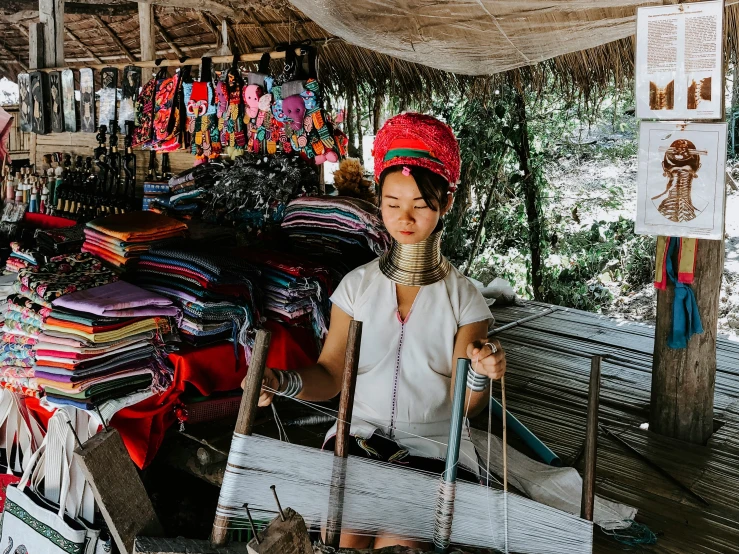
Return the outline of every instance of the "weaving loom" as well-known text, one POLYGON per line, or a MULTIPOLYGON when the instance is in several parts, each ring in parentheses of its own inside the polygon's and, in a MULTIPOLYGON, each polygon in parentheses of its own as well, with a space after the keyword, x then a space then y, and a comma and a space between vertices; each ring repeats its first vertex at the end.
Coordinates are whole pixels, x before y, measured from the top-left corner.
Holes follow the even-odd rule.
MULTIPOLYGON (((263 437, 251 436, 269 345, 269 332, 259 331, 254 349, 214 521, 212 541, 215 546, 225 546, 229 529, 244 529, 247 525, 246 506, 262 520, 272 519, 276 514, 270 488, 276 485, 283 503, 302 515, 309 527, 326 529, 326 543, 337 548, 342 528, 357 534, 389 534, 435 544, 437 552, 444 552, 451 543, 511 552, 551 554, 591 553, 593 549, 592 505, 593 501, 592 479, 586 479, 583 497, 586 520, 508 492, 504 468, 503 491, 472 483, 455 481, 464 411, 466 378, 456 379, 452 424, 447 451, 446 469, 441 479, 436 475, 371 460, 346 456, 359 354, 361 323, 353 321, 349 333, 338 415, 335 454, 263 437)), ((465 377, 470 360, 459 360, 457 376, 465 377)), ((589 455, 586 465, 594 466, 594 455, 589 455)), ((503 453, 505 462, 506 437, 504 425, 503 453)), ((497 480, 489 473, 482 478, 497 480)))

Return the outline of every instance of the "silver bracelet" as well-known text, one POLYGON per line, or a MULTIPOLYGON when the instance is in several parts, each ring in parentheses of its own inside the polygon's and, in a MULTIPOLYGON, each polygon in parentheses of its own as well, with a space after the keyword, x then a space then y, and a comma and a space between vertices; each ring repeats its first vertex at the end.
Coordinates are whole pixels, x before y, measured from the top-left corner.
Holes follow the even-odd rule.
POLYGON ((487 389, 490 379, 485 375, 483 375, 476 372, 470 367, 468 371, 467 378, 467 386, 471 391, 476 392, 481 392, 487 389))
POLYGON ((278 393, 281 396, 292 398, 296 397, 302 390, 303 386, 302 378, 297 371, 289 370, 287 371, 277 371, 279 380, 278 393), (287 382, 283 391, 283 386, 287 380, 287 382))

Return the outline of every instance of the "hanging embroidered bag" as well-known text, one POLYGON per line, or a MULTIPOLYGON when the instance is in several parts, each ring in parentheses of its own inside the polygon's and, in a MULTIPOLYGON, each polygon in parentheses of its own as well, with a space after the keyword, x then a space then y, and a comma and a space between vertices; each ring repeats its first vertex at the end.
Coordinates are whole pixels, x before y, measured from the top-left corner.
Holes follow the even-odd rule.
POLYGON ((153 131, 155 96, 158 82, 166 76, 166 69, 162 68, 155 77, 148 81, 143 87, 137 98, 135 106, 135 129, 133 137, 132 146, 142 146, 147 144, 152 139, 153 131))

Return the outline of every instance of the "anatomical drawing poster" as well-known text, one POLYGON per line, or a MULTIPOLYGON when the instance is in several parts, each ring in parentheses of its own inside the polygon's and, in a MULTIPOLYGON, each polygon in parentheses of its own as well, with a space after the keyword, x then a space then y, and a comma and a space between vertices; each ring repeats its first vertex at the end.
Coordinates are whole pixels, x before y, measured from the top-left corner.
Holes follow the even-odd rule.
POLYGON ((726 123, 704 124, 693 124, 641 122, 639 140, 636 233, 642 234, 714 239, 723 239, 724 227, 725 181, 725 158, 727 134, 726 123))
POLYGON ((713 1, 645 8, 639 8, 637 18, 636 84, 636 117, 648 119, 722 119, 723 101, 722 47, 723 43, 723 1, 713 1))

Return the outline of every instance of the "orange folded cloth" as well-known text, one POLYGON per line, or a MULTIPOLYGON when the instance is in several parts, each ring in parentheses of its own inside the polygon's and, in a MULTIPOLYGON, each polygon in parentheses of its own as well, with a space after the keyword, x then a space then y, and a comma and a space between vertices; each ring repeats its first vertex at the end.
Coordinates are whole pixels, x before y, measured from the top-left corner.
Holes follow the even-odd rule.
POLYGON ((185 234, 187 230, 187 225, 175 219, 148 211, 134 211, 110 216, 90 221, 87 226, 100 232, 127 242, 142 242, 148 240, 156 240, 185 234))

